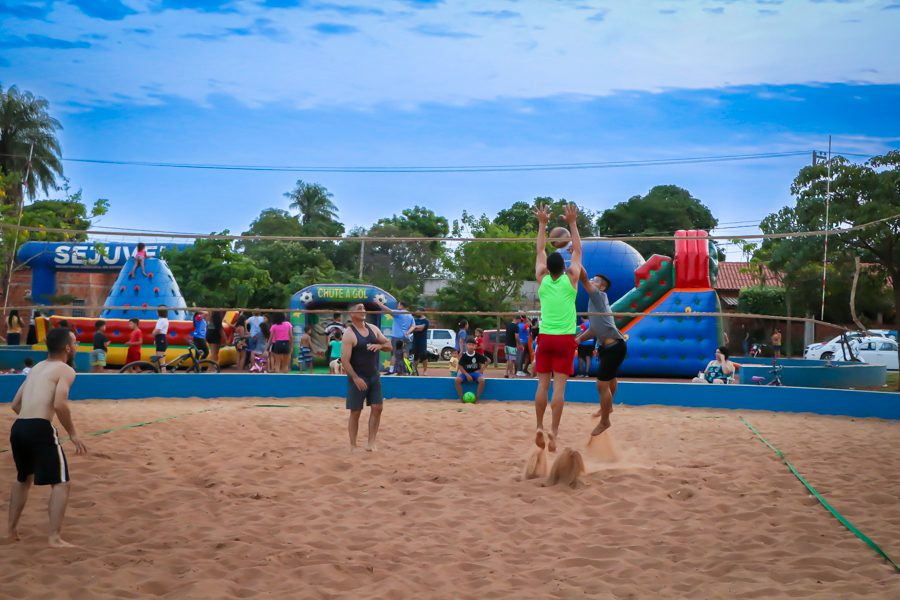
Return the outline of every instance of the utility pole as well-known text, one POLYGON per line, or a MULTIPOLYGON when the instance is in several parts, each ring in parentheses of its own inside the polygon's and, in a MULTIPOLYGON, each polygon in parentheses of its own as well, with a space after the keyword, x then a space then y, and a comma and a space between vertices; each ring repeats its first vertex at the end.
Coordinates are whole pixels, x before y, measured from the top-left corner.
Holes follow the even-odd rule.
MULTIPOLYGON (((832 138, 829 134, 828 142, 827 165, 827 174, 826 189, 825 206, 826 210, 825 215, 825 225, 823 261, 821 306, 820 319, 824 321, 825 300, 827 275, 828 239, 829 218, 830 198, 830 193, 832 173, 832 138)), ((814 161, 816 156, 814 152, 814 161)))
POLYGON ((359 279, 362 280, 363 278, 364 264, 365 240, 362 240, 360 248, 359 267, 359 279))

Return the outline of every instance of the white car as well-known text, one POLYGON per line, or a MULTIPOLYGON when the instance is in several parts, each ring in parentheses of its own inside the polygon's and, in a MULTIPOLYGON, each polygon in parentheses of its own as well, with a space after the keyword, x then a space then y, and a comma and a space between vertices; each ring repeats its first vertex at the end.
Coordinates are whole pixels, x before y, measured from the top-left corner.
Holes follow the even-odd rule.
POLYGON ((433 329, 429 328, 427 332, 427 346, 429 354, 438 357, 442 360, 449 360, 456 346, 456 333, 449 329, 433 329))
POLYGON ((851 343, 855 352, 864 363, 879 365, 884 365, 888 371, 898 371, 898 342, 889 337, 863 337, 855 340, 851 343))
MULTIPOLYGON (((842 346, 842 336, 839 335, 828 341, 823 343, 817 343, 809 345, 804 349, 804 358, 815 360, 851 360, 847 348, 842 346)), ((893 338, 896 342, 896 332, 885 330, 869 330, 868 334, 863 332, 855 331, 846 333, 846 341, 851 342, 867 335, 875 337, 882 337, 893 338)))

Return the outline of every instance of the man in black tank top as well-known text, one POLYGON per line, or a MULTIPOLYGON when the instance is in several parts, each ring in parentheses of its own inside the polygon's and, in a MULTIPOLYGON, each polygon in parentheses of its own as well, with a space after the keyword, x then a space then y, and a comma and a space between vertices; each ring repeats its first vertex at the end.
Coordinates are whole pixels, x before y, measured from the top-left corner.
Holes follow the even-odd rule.
POLYGON ((378 352, 391 350, 391 343, 376 326, 366 322, 366 310, 364 304, 358 304, 350 308, 351 324, 344 332, 341 350, 341 363, 348 378, 348 387, 346 408, 351 411, 348 424, 351 450, 357 450, 357 437, 360 416, 365 403, 371 407, 368 425, 369 434, 366 451, 374 451, 376 438, 383 406, 383 400, 378 361, 378 352))

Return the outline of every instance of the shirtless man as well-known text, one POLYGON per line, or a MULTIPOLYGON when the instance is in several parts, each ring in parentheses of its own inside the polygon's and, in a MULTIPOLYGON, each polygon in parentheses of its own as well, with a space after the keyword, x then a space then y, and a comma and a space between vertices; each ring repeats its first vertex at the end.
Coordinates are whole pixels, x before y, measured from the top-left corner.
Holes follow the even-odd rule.
POLYGON ((392 350, 391 343, 375 325, 366 322, 366 310, 364 305, 360 303, 350 308, 351 325, 345 329, 341 349, 341 363, 348 378, 348 387, 346 408, 351 411, 348 424, 351 451, 357 450, 357 438, 360 416, 365 403, 371 407, 368 424, 368 441, 366 447, 367 452, 376 450, 375 442, 383 408, 383 400, 378 361, 378 352, 392 350))
POLYGON ((541 321, 534 366, 538 381, 535 398, 536 430, 535 444, 541 448, 547 447, 550 452, 555 452, 564 402, 567 379, 573 374, 574 359, 577 346, 575 341, 576 321, 575 301, 578 281, 582 270, 582 245, 576 222, 578 211, 573 203, 566 206, 564 217, 569 227, 571 238, 571 259, 568 269, 561 252, 553 252, 549 257, 546 252, 547 236, 546 228, 550 215, 545 205, 535 209, 538 224, 535 270, 541 313, 541 321), (553 382, 553 392, 551 404, 552 419, 550 434, 544 434, 543 419, 547 406, 551 378, 553 382))
POLYGON ((67 363, 74 353, 77 345, 75 335, 67 328, 53 328, 46 336, 48 358, 35 366, 30 372, 16 394, 11 407, 18 416, 12 426, 10 436, 11 448, 17 471, 17 480, 12 486, 9 513, 8 536, 11 542, 19 539, 17 527, 32 484, 52 486, 49 503, 49 515, 50 531, 48 540, 50 547, 73 547, 59 537, 69 494, 69 474, 67 462, 52 420, 54 413, 68 433, 76 449, 76 455, 86 454, 87 450, 77 433, 71 417, 68 401, 69 390, 75 378, 75 372, 67 363))

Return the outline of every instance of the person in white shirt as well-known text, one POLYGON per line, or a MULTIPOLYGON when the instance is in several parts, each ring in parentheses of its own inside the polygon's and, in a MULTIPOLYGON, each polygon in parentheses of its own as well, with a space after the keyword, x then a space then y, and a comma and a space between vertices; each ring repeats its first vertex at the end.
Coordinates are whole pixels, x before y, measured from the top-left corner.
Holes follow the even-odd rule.
POLYGON ((156 355, 159 359, 160 370, 164 373, 165 361, 165 355, 168 347, 167 338, 169 328, 168 311, 166 305, 160 305, 157 312, 159 317, 154 327, 153 334, 155 343, 156 355))

